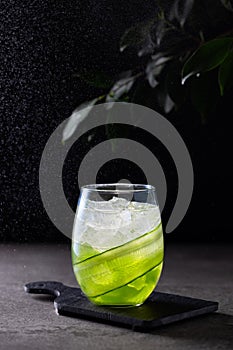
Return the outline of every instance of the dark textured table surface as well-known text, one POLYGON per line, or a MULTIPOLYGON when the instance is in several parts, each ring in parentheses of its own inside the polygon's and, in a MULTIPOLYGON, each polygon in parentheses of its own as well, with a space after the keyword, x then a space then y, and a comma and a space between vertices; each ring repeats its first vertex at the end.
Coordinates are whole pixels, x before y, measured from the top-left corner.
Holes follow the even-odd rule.
POLYGON ((171 245, 167 247, 164 270, 158 287, 159 291, 167 292, 215 301, 219 301, 219 311, 216 313, 171 325, 158 329, 151 334, 133 332, 129 330, 82 320, 57 315, 54 310, 51 297, 43 296, 34 296, 26 294, 22 288, 25 283, 38 280, 56 280, 72 286, 76 286, 71 266, 69 247, 65 245, 25 245, 10 244, 0 246, 0 279, 1 291, 0 308, 1 312, 0 323, 0 349, 111 349, 146 349, 191 349, 233 349, 233 260, 232 256, 233 246, 213 245, 171 245))

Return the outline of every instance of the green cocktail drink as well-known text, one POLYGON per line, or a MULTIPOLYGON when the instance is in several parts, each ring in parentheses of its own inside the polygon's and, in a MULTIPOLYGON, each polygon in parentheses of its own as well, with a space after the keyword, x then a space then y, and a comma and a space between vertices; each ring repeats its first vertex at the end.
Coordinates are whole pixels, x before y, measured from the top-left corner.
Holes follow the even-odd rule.
POLYGON ((90 301, 98 305, 121 306, 133 306, 140 305, 144 302, 154 289, 158 282, 161 273, 163 262, 163 235, 159 209, 157 205, 130 201, 120 198, 113 197, 111 200, 102 202, 86 201, 79 213, 77 213, 73 231, 72 254, 72 260, 74 272, 80 287, 90 301))

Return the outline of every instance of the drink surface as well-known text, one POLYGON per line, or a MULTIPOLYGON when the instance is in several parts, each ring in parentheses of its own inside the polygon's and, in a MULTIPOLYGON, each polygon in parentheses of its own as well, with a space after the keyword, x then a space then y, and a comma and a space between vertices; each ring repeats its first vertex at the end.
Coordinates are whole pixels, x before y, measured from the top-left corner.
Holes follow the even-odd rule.
POLYGON ((163 236, 160 215, 158 207, 150 204, 134 202, 129 202, 124 199, 115 197, 107 202, 94 202, 88 201, 83 208, 81 202, 76 216, 73 233, 72 252, 72 260, 74 272, 77 280, 82 290, 92 302, 101 305, 125 306, 142 304, 151 293, 155 287, 161 274, 163 258, 163 236))

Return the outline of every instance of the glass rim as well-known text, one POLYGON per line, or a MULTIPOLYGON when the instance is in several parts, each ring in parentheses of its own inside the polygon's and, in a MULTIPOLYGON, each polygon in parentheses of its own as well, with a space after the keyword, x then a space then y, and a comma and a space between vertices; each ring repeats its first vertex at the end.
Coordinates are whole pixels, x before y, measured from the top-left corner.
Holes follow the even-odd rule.
POLYGON ((156 189, 154 186, 147 184, 142 184, 124 183, 110 183, 106 184, 91 184, 85 185, 81 187, 81 191, 85 190, 88 191, 100 192, 111 193, 126 193, 124 192, 130 193, 135 192, 152 191, 156 191, 156 189), (110 186, 122 187, 124 188, 121 188, 111 189, 110 186))

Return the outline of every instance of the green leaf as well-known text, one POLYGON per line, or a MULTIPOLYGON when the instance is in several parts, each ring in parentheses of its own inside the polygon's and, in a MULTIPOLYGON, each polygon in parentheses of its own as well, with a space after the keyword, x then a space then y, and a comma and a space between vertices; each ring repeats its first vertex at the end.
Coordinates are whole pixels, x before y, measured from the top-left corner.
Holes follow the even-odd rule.
POLYGON ((156 26, 155 35, 156 33, 156 41, 158 47, 160 45, 163 38, 167 30, 167 24, 165 20, 166 19, 163 19, 159 20, 156 26))
POLYGON ((182 84, 190 77, 198 73, 209 71, 217 67, 223 62, 227 55, 233 43, 233 38, 223 38, 221 39, 215 39, 210 41, 206 43, 196 50, 192 56, 187 60, 183 68, 182 73, 182 84))
POLYGON ((220 96, 219 90, 217 82, 217 71, 213 71, 201 74, 198 78, 196 76, 191 82, 191 99, 193 104, 196 109, 200 114, 203 120, 207 120, 206 119, 209 115, 214 112, 220 96))
POLYGON ((167 114, 173 109, 175 105, 174 101, 170 98, 169 94, 166 94, 164 100, 164 112, 167 114))
POLYGON ((220 90, 221 95, 223 95, 227 89, 228 91, 232 86, 233 88, 233 53, 231 50, 219 68, 218 79, 220 90))
POLYGON ((138 52, 138 56, 141 57, 145 55, 150 54, 154 51, 155 45, 150 34, 148 34, 143 43, 141 46, 140 50, 138 52))
POLYGON ((71 116, 70 117, 63 131, 62 141, 63 143, 69 139, 74 133, 77 128, 82 121, 87 117, 95 103, 98 101, 98 98, 95 98, 95 99, 85 102, 75 109, 71 116))
POLYGON ((194 4, 194 0, 175 0, 173 5, 171 6, 171 10, 169 16, 169 20, 171 20, 175 19, 179 22, 181 27, 183 27, 192 9, 194 4))
POLYGON ((154 23, 154 21, 150 21, 146 23, 140 23, 128 29, 124 34, 121 39, 120 44, 120 51, 123 52, 127 47, 132 46, 137 46, 142 44, 146 41, 147 43, 148 39, 148 35, 150 40, 150 32, 152 27, 154 23))
POLYGON ((106 102, 115 102, 115 101, 120 99, 124 94, 128 93, 131 88, 133 85, 136 78, 137 77, 131 76, 124 78, 119 80, 114 84, 106 98, 106 102))
POLYGON ((233 12, 233 1, 231 0, 220 0, 224 7, 228 10, 233 12))
POLYGON ((152 60, 147 64, 146 71, 146 76, 149 83, 152 88, 156 87, 158 84, 158 80, 156 79, 160 74, 164 67, 165 63, 172 59, 170 58, 172 57, 167 57, 163 55, 163 53, 159 54, 157 54, 153 56, 152 55, 152 60))
POLYGON ((173 100, 171 98, 167 90, 166 83, 165 79, 155 88, 155 92, 154 95, 157 101, 159 107, 163 112, 163 113, 167 114, 171 112, 175 106, 175 104, 173 100))

